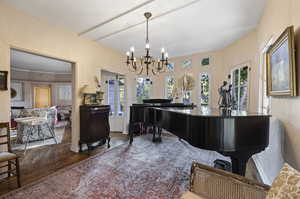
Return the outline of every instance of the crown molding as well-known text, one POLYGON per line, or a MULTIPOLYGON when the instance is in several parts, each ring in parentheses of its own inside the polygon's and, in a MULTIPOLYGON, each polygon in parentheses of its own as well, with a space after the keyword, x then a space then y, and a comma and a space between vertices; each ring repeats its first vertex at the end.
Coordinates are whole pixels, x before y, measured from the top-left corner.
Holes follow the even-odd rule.
POLYGON ((39 73, 50 74, 57 74, 66 75, 70 75, 73 73, 71 72, 53 72, 41 71, 35 70, 23 69, 16 67, 12 66, 11 69, 12 71, 25 72, 39 73))

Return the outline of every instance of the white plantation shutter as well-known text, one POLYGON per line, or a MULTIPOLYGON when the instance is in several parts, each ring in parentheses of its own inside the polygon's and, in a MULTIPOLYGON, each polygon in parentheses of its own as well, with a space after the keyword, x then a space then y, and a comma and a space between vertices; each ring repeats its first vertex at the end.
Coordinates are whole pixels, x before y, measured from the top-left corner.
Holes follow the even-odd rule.
POLYGON ((59 105, 71 105, 72 103, 72 85, 70 84, 66 84, 62 85, 56 85, 57 94, 56 99, 56 103, 59 105))

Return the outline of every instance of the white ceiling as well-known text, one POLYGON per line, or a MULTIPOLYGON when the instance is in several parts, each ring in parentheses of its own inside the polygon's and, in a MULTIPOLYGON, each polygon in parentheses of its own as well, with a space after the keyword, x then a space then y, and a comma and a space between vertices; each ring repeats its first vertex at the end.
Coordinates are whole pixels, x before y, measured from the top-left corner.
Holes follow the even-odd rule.
POLYGON ((149 11, 153 13, 153 19, 149 24, 151 52, 158 56, 161 47, 165 47, 168 50, 171 57, 186 55, 194 53, 222 49, 240 38, 256 27, 263 12, 265 6, 266 0, 160 0, 73 0, 53 0, 49 1, 33 0, 3 0, 6 2, 30 14, 44 19, 53 24, 58 24, 74 31, 84 37, 87 37, 100 43, 124 53, 128 50, 131 45, 134 45, 139 55, 144 54, 145 36, 144 12, 149 11), (98 27, 92 31, 80 34, 98 25, 98 27))
POLYGON ((13 70, 17 70, 41 72, 58 73, 71 73, 71 70, 72 64, 68 62, 62 61, 55 59, 37 55, 24 52, 15 50, 11 50, 11 66, 13 70))

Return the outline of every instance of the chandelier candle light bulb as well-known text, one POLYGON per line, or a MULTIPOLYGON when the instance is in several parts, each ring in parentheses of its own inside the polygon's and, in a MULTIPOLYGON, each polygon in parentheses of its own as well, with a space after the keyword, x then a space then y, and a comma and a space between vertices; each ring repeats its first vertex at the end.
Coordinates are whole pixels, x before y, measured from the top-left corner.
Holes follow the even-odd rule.
POLYGON ((150 49, 150 44, 148 42, 146 45, 146 49, 150 49))
POLYGON ((168 53, 166 53, 164 48, 161 49, 162 56, 161 60, 158 60, 157 65, 155 59, 151 56, 150 51, 149 36, 149 32, 148 28, 149 20, 150 19, 152 15, 150 12, 146 12, 144 15, 146 19, 146 43, 145 48, 146 54, 143 56, 141 56, 140 65, 136 63, 136 59, 134 55, 135 50, 133 46, 131 47, 130 48, 130 54, 129 52, 125 53, 127 54, 127 61, 126 63, 129 69, 130 70, 140 75, 145 71, 147 76, 149 75, 149 71, 152 71, 153 75, 156 75, 160 73, 165 72, 164 68, 166 68, 168 64, 168 53))

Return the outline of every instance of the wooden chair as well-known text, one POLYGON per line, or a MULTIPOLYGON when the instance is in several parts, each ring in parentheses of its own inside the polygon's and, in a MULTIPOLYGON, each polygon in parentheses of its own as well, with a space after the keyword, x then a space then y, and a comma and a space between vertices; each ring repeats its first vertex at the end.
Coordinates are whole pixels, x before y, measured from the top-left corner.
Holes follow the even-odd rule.
POLYGON ((244 177, 222 170, 207 166, 194 162, 191 169, 190 187, 190 191, 184 194, 180 199, 242 199, 264 199, 269 191, 270 186, 255 182, 244 177))
POLYGON ((17 179, 17 183, 18 187, 21 187, 20 177, 19 158, 16 154, 12 153, 11 149, 10 140, 10 134, 9 123, 0 123, 0 145, 1 149, 0 156, 0 176, 1 182, 4 181, 10 180, 11 177, 16 177, 17 179), (6 166, 8 170, 4 171, 3 171, 6 166), (2 177, 2 176, 7 174, 7 177, 2 177), (7 147, 7 150, 4 148, 7 147), (5 145, 7 146, 2 146, 5 145))

